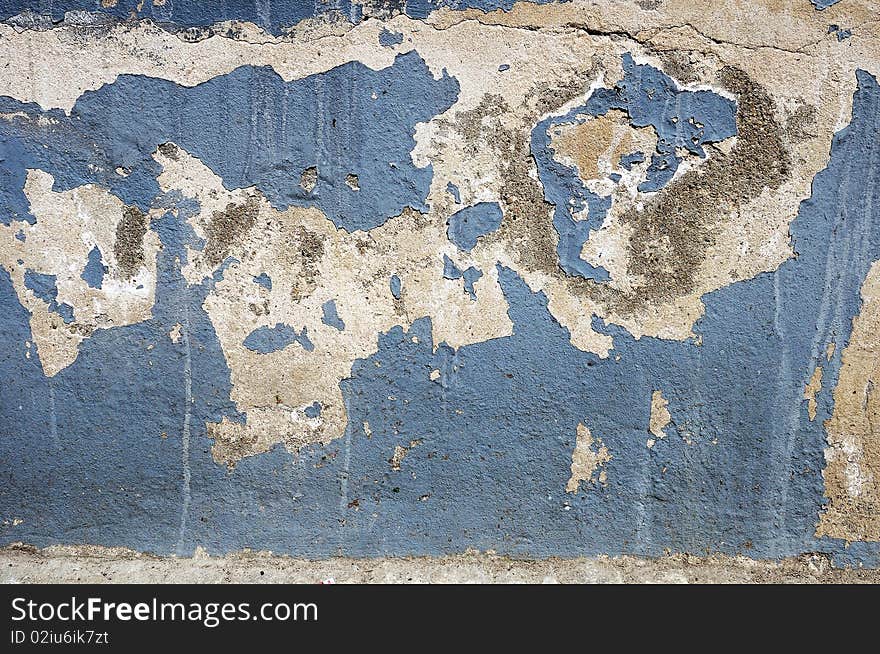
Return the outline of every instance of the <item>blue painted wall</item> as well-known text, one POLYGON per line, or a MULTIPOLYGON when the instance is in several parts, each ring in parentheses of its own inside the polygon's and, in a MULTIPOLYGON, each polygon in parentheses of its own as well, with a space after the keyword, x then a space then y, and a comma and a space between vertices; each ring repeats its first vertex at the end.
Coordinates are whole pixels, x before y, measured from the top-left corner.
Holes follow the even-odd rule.
MULTIPOLYGON (((821 471, 833 390, 868 268, 880 251, 880 85, 869 73, 859 72, 851 122, 834 137, 830 159, 790 228, 795 257, 776 270, 707 294, 705 315, 693 327, 701 342, 639 338, 594 318, 595 329, 614 336, 612 356, 602 359, 572 347, 568 332, 547 311, 547 298, 499 263, 497 267, 514 334, 458 349, 433 342, 429 316, 379 335, 377 353, 359 361, 341 386, 350 417, 345 437, 292 454, 281 446, 239 462, 232 471, 214 462, 204 423, 242 419, 230 398, 230 371, 202 302, 223 274, 189 285, 180 272, 194 237, 172 211, 150 225, 161 240, 155 305, 149 321, 97 331, 82 343, 76 362, 48 379, 24 345, 34 339, 7 270, 0 268, 0 514, 24 520, 14 529, 0 525, 0 542, 116 544, 159 553, 191 554, 197 545, 219 554, 246 547, 311 557, 440 554, 479 548, 520 556, 726 552, 773 558, 813 551, 829 552, 838 563, 880 564, 878 544, 845 543, 813 536, 824 501, 821 471), (565 494, 578 423, 583 421, 612 451, 605 484, 576 494, 565 494), (694 442, 690 447, 673 446, 672 438, 644 447, 652 389, 662 388, 674 420, 667 429, 694 442), (809 421, 802 389, 819 362, 826 370, 816 420, 809 421), (403 475, 388 468, 388 452, 421 438, 406 456, 403 475), (175 343, 166 334, 178 323, 187 325, 187 338, 175 343), (186 377, 191 377, 193 404, 185 402, 186 377), (824 344, 833 341, 837 350, 826 363, 824 344), (180 437, 183 424, 191 433, 187 452, 180 437)), ((27 167, 51 172, 58 191, 96 182, 144 211, 170 201, 159 192, 152 153, 160 142, 175 141, 213 169, 230 189, 256 185, 276 207, 317 206, 346 231, 374 228, 407 207, 423 209, 433 172, 411 162, 415 124, 445 111, 458 96, 458 82, 446 73, 435 78, 415 52, 379 72, 351 63, 319 76, 328 92, 323 123, 366 136, 340 153, 315 136, 314 78, 288 84, 269 69, 244 67, 188 90, 152 77, 126 76, 80 98, 69 117, 3 96, 0 111, 51 116, 58 125, 39 129, 16 120, 0 122, 0 213, 9 221, 34 222, 21 188, 27 167), (286 125, 273 142, 262 142, 246 130, 255 107, 268 107, 273 126, 286 125), (300 173, 311 165, 319 168, 318 185, 311 194, 299 186, 300 173), (337 181, 356 172, 361 188, 357 193, 337 181), (335 92, 357 80, 357 94, 335 92), (378 166, 379 154, 398 165, 378 166)), ((701 145, 735 135, 734 102, 713 94, 687 96, 660 72, 628 61, 622 87, 597 91, 581 110, 597 115, 614 107, 626 108, 636 125, 654 125, 664 140, 654 157, 675 168, 677 145, 702 155, 701 145), (715 131, 686 132, 668 127, 669 97, 641 109, 630 90, 655 86, 715 131)), ((557 210, 573 197, 603 215, 608 202, 585 188, 548 152, 547 129, 556 118, 537 125, 531 144, 547 200, 555 204, 560 264, 567 273, 607 282, 607 272, 579 260, 588 231, 557 210)), ((294 341, 309 349, 306 331, 282 324, 251 333, 244 346, 269 352, 294 341)), ((295 2, 262 18, 249 3, 223 3, 223 17, 264 20, 276 29, 309 14, 295 2)), ((450 222, 450 238, 464 251, 497 226, 494 212, 471 223, 450 222)), ((209 16, 195 3, 178 2, 161 19, 201 26, 209 16)), ((459 266, 445 254, 445 277, 465 280, 466 293, 487 270, 459 266)), ((60 314, 52 281, 42 275, 29 286, 60 314)), ((98 250, 81 274, 98 288, 105 272, 98 250)), ((55 21, 71 8, 96 9, 95 3, 54 2, 49 12, 55 21)), ((346 329, 332 300, 322 306, 325 324, 346 329)), ((0 1, 0 15, 10 16, 29 3, 0 1)), ((425 13, 435 4, 408 2, 407 13, 425 13)), ((669 179, 649 172, 650 191, 669 179)), ((400 299, 401 279, 392 275, 388 285, 400 299)), ((123 16, 131 3, 120 2, 111 14, 123 16)), ((270 289, 270 276, 253 281, 270 289)))

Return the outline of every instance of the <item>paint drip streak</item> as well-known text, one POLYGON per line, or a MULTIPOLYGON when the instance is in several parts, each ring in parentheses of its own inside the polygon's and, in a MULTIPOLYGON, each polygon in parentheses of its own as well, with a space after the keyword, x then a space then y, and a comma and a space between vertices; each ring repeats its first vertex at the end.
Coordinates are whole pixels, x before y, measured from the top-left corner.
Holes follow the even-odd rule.
POLYGON ((184 537, 187 525, 189 509, 191 502, 190 438, 190 426, 192 405, 193 401, 192 392, 191 346, 189 336, 190 325, 189 318, 189 309, 188 304, 185 309, 185 319, 182 337, 185 351, 184 368, 184 392, 185 396, 184 417, 182 433, 182 463, 183 479, 181 516, 176 549, 178 554, 182 554, 184 537))

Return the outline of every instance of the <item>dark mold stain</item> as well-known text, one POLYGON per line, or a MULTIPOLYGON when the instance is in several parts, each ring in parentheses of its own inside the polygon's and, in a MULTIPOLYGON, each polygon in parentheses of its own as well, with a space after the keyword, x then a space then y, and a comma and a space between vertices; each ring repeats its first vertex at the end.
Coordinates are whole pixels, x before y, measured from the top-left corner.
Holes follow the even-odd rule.
POLYGON ((774 118, 772 101, 765 91, 740 70, 728 66, 721 71, 720 82, 740 99, 737 116, 738 139, 729 154, 718 151, 701 166, 686 173, 649 201, 642 212, 632 208, 621 217, 634 229, 629 245, 630 257, 629 274, 642 277, 642 283, 623 299, 623 305, 631 311, 641 305, 644 297, 662 301, 685 295, 692 290, 698 268, 705 259, 708 248, 714 243, 720 215, 729 214, 762 192, 765 187, 777 189, 790 174, 790 158, 782 140, 781 130, 774 118))
POLYGON ((179 154, 179 148, 173 143, 167 142, 158 145, 158 149, 161 154, 167 158, 177 161, 179 154))
MULTIPOLYGON (((764 188, 778 189, 790 174, 790 157, 783 141, 783 131, 774 117, 772 101, 765 90, 739 69, 727 66, 718 74, 721 85, 737 97, 737 142, 728 154, 716 148, 708 160, 667 185, 647 202, 642 212, 632 208, 620 218, 634 230, 628 247, 630 255, 629 273, 640 280, 639 285, 624 293, 608 284, 566 275, 559 266, 557 250, 558 236, 552 224, 553 205, 546 201, 540 184, 528 174, 535 166, 527 137, 504 128, 499 120, 488 120, 507 109, 502 98, 488 93, 474 110, 462 113, 456 126, 470 149, 493 148, 505 164, 501 197, 505 211, 501 229, 485 239, 505 241, 521 266, 565 281, 569 292, 603 304, 609 312, 630 315, 645 311, 645 307, 684 296, 693 290, 696 274, 721 226, 722 218, 761 193, 764 188)), ((531 100, 535 118, 555 107, 559 107, 583 91, 581 87, 536 89, 531 100)))
POLYGON ((231 244, 244 235, 254 225, 259 209, 257 197, 250 197, 242 204, 229 203, 224 211, 215 211, 207 228, 207 241, 204 252, 205 261, 212 266, 217 266, 225 259, 228 254, 231 244))
POLYGON ((677 51, 665 51, 657 54, 663 65, 664 72, 676 80, 686 84, 697 82, 699 77, 687 51, 677 51))
POLYGON ((143 246, 143 239, 147 230, 147 217, 137 206, 126 206, 123 211, 123 216, 117 226, 114 253, 118 264, 120 277, 124 279, 131 279, 145 261, 145 256, 143 246))
POLYGON ((324 255, 324 238, 319 234, 309 230, 301 225, 293 227, 293 234, 289 237, 290 245, 291 263, 298 266, 301 273, 295 277, 295 282, 292 291, 292 297, 297 300, 307 296, 316 288, 316 279, 319 273, 318 264, 324 255))
POLYGON ((317 183, 318 175, 318 170, 314 165, 305 169, 301 174, 300 185, 307 193, 311 193, 314 189, 317 183))
POLYGON ((785 129, 785 133, 788 138, 795 142, 801 142, 817 136, 817 110, 815 106, 806 103, 802 103, 791 113, 786 122, 785 129))

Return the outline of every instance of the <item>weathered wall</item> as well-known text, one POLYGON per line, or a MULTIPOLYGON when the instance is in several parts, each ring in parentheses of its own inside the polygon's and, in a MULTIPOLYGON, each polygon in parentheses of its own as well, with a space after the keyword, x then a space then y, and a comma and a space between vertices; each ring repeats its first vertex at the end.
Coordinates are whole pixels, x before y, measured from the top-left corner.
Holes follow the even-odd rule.
POLYGON ((226 553, 247 547, 304 557, 455 554, 473 548, 524 557, 715 552, 773 559, 820 551, 840 565, 880 566, 880 4, 870 0, 660 0, 539 3, 463 0, 202 3, 182 0, 1 1, 0 6, 0 429, 2 543, 121 546, 157 554, 226 553))

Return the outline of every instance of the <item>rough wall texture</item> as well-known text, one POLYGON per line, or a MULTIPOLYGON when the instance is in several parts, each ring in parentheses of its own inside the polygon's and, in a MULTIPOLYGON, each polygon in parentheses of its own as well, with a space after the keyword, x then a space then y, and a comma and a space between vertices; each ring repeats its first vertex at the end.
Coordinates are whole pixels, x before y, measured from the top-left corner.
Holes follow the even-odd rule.
POLYGON ((203 3, 187 0, 0 0, 0 519, 0 543, 118 546, 159 554, 226 553, 247 547, 304 557, 456 554, 473 548, 521 557, 715 553, 777 559, 818 551, 840 565, 880 566, 880 4, 871 0, 612 0, 535 3, 500 0, 353 0, 203 3))

